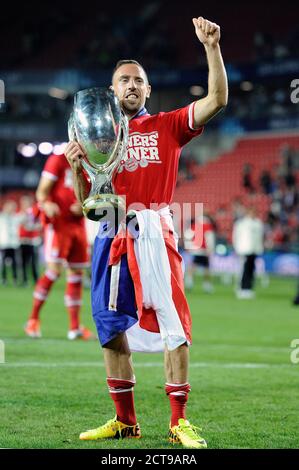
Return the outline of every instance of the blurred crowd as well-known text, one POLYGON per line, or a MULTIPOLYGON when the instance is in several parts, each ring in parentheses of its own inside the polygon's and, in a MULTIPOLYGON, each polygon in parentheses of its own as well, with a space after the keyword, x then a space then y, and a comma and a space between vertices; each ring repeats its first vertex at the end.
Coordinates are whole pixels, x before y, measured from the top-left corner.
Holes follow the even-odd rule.
MULTIPOLYGON (((241 89, 239 85, 232 86, 230 90, 230 97, 228 105, 225 112, 225 119, 253 121, 263 121, 276 118, 297 117, 298 113, 298 107, 291 102, 289 87, 279 81, 278 83, 257 84, 252 85, 252 89, 245 91, 241 89)), ((69 115, 73 100, 73 96, 66 93, 62 100, 45 94, 23 94, 13 95, 7 94, 5 103, 0 104, 0 120, 21 122, 25 119, 36 121, 50 122, 59 119, 65 119, 69 115)), ((186 88, 177 88, 177 97, 182 103, 186 102, 186 88)), ((161 90, 155 94, 159 94, 159 99, 163 99, 163 95, 166 91, 161 90)), ((189 95, 190 101, 196 99, 196 97, 189 95)), ((153 109, 152 112, 158 112, 158 109, 153 109)))
MULTIPOLYGON (((119 14, 115 15, 115 10, 112 5, 106 4, 104 9, 97 4, 84 8, 73 5, 71 9, 67 4, 49 10, 36 7, 34 14, 27 9, 23 13, 23 18, 16 17, 11 11, 16 25, 20 21, 19 27, 16 32, 15 47, 5 59, 6 68, 26 67, 30 68, 44 66, 44 56, 47 55, 47 68, 68 67, 91 68, 97 67, 110 68, 121 57, 146 57, 147 66, 161 67, 168 66, 176 60, 178 52, 175 47, 175 42, 169 26, 169 21, 165 21, 165 13, 161 15, 161 1, 154 0, 143 5, 142 9, 133 12, 133 4, 129 9, 124 5, 118 6, 119 14)), ((3 34, 8 22, 3 23, 3 34)))
POLYGON ((253 43, 255 54, 255 58, 259 60, 280 59, 295 56, 297 55, 297 46, 299 38, 299 27, 294 27, 289 30, 288 34, 284 37, 278 37, 272 32, 265 30, 258 30, 254 32, 253 39, 253 43))
MULTIPOLYGON (((265 250, 298 251, 299 247, 299 151, 287 144, 282 147, 278 165, 268 169, 262 169, 257 176, 251 164, 245 163, 239 175, 242 191, 242 196, 233 198, 228 205, 223 204, 219 199, 217 209, 209 210, 209 216, 215 228, 216 237, 223 243, 231 246, 232 238, 233 223, 243 217, 248 207, 256 205, 261 196, 265 195, 263 207, 257 207, 257 216, 261 218, 265 225, 265 250)), ((190 150, 186 149, 182 154, 179 165, 178 187, 184 185, 189 181, 193 181, 196 185, 197 177, 198 162, 190 150)))
POLYGON ((46 94, 19 94, 17 95, 7 95, 5 102, 0 105, 0 119, 6 120, 12 120, 15 122, 24 122, 25 119, 43 121, 50 121, 56 119, 63 118, 67 115, 73 102, 73 98, 72 96, 65 100, 58 99, 54 99, 50 96, 46 94))
MULTIPOLYGON (((193 32, 192 27, 188 31, 180 30, 180 42, 177 37, 178 19, 174 13, 182 8, 176 4, 171 15, 161 0, 152 0, 140 8, 121 6, 117 16, 112 5, 106 5, 105 9, 98 8, 97 3, 91 8, 83 9, 75 5, 70 9, 63 4, 57 9, 43 10, 41 6, 30 9, 23 6, 23 18, 15 18, 15 12, 11 11, 6 21, 0 19, 0 36, 5 44, 12 44, 14 48, 4 47, 0 68, 7 70, 25 70, 78 69, 84 74, 86 70, 111 70, 120 58, 128 57, 140 60, 150 74, 151 70, 170 71, 177 69, 194 69, 200 65, 207 66, 205 57, 195 40, 186 50, 184 44, 191 40, 193 32)), ((225 114, 226 118, 257 120, 290 116, 298 116, 297 107, 291 102, 289 85, 283 75, 280 79, 246 83, 247 88, 242 88, 242 81, 230 84, 230 98, 225 114)), ((268 30, 260 30, 258 23, 252 26, 252 30, 243 32, 246 49, 246 62, 250 62, 297 57, 296 45, 299 34, 298 26, 294 18, 287 30, 278 35, 277 28, 268 24, 268 30)), ((57 99, 45 94, 20 94, 11 96, 7 93, 6 102, 0 105, 0 118, 17 120, 30 119, 52 120, 68 116, 72 97, 66 96, 62 99, 57 99)), ((237 42, 229 35, 224 33, 222 46, 225 52, 226 64, 244 63, 244 50, 241 41, 237 42)), ((194 5, 185 4, 184 19, 190 13, 191 19, 194 5)), ((221 14, 226 19, 227 10, 221 6, 221 14)), ((186 94, 186 90, 178 90, 178 94, 186 94)), ((211 5, 211 14, 215 13, 211 5)), ((230 17, 224 21, 231 21, 230 17)))
MULTIPOLYGON (((4 68, 43 67, 52 68, 63 67, 78 67, 82 68, 97 67, 109 68, 121 57, 134 57, 145 61, 147 67, 172 67, 181 63, 190 65, 198 63, 197 47, 191 44, 187 51, 184 43, 191 40, 192 29, 181 28, 180 22, 190 21, 198 7, 195 1, 186 2, 183 10, 180 2, 172 2, 171 9, 160 0, 153 0, 142 3, 132 1, 130 5, 122 4, 117 5, 106 3, 104 9, 96 2, 88 1, 85 5, 61 3, 55 7, 51 4, 20 5, 18 16, 9 4, 1 21, 0 37, 6 44, 14 46, 3 52, 4 61, 0 66, 4 68), (176 35, 178 31, 183 45, 176 35)), ((228 5, 216 5, 210 4, 208 9, 201 8, 201 15, 209 15, 210 19, 219 22, 224 31, 223 44, 226 60, 243 60, 244 52, 243 43, 246 48, 246 56, 251 60, 259 60, 280 59, 297 55, 297 45, 299 33, 296 17, 289 11, 284 12, 287 23, 280 24, 279 30, 275 21, 264 23, 263 18, 267 18, 269 14, 267 6, 259 3, 259 15, 255 15, 255 8, 249 9, 241 4, 237 8, 241 18, 246 15, 248 23, 242 27, 243 41, 237 41, 226 33, 233 29, 234 19, 228 5)), ((280 11, 271 7, 272 16, 280 11)))
POLYGON ((264 84, 261 83, 252 85, 252 89, 245 91, 233 89, 230 95, 229 105, 227 109, 226 115, 235 119, 256 120, 271 119, 296 116, 299 113, 297 107, 291 102, 289 85, 277 83, 271 83, 270 81, 264 84))
MULTIPOLYGON (((252 168, 250 164, 245 164, 240 175, 243 187, 253 204, 255 195, 260 194, 266 195, 269 203, 267 212, 263 214, 257 212, 257 216, 263 219, 264 227, 264 246, 266 250, 283 251, 294 251, 299 245, 299 187, 298 183, 299 165, 299 151, 286 144, 281 151, 280 165, 272 171, 265 170, 261 172, 258 179, 252 179, 252 168)), ((32 217, 33 196, 26 195, 19 198, 18 205, 15 199, 10 199, 8 193, 3 201, 0 217, 0 247, 2 255, 2 282, 5 283, 7 278, 6 269, 7 263, 13 267, 13 278, 15 283, 28 284, 28 273, 30 269, 34 280, 37 275, 37 248, 42 243, 41 234, 41 228, 32 217)), ((220 203, 214 214, 207 214, 214 228, 216 238, 230 245, 232 241, 233 224, 244 217, 248 208, 242 199, 237 198, 231 201, 230 210, 223 208, 220 203), (231 219, 229 240, 222 234, 218 224, 221 217, 229 215, 231 219)), ((198 165, 195 158, 190 151, 183 153, 180 165, 178 184, 196 178, 195 170, 198 165)))
MULTIPOLYGON (((253 299, 255 296, 254 286, 256 266, 256 261, 264 252, 264 239, 265 229, 264 224, 258 216, 254 207, 243 208, 239 216, 233 223, 231 227, 232 235, 232 249, 237 258, 238 268, 235 268, 236 284, 236 296, 240 299, 253 299)), ((205 211, 200 216, 191 220, 189 226, 184 232, 180 250, 183 257, 186 269, 185 276, 185 285, 187 289, 193 289, 194 285, 194 280, 196 273, 201 271, 203 276, 202 287, 203 291, 210 294, 214 291, 214 287, 211 274, 211 265, 214 256, 217 252, 216 244, 217 242, 217 227, 212 217, 205 211)), ((263 266, 263 274, 265 274, 265 270, 263 266)))
POLYGON ((160 2, 154 1, 150 3, 145 4, 137 19, 128 8, 122 16, 112 18, 103 11, 96 13, 94 20, 94 30, 99 32, 99 34, 95 34, 92 40, 84 44, 77 50, 74 62, 75 67, 83 68, 109 68, 115 65, 120 57, 133 57, 146 58, 147 67, 166 67, 178 61, 178 53, 173 36, 169 28, 169 22, 165 22, 159 14, 160 8, 160 2))
POLYGON ((179 169, 178 173, 177 188, 183 182, 187 180, 191 181, 195 179, 196 175, 195 176, 195 171, 198 166, 198 162, 196 158, 190 150, 189 152, 186 148, 182 153, 179 162, 179 169))
MULTIPOLYGON (((299 185, 297 180, 299 173, 299 152, 286 144, 282 150, 281 163, 272 174, 269 170, 264 170, 260 175, 257 187, 252 181, 251 174, 252 170, 251 166, 247 164, 243 166, 242 183, 244 188, 251 194, 261 192, 270 198, 270 206, 265 221, 266 225, 265 232, 265 247, 268 249, 277 249, 290 250, 292 246, 299 243, 299 185)), ((242 205, 235 200, 234 209, 234 219, 238 218, 242 213, 242 205)))

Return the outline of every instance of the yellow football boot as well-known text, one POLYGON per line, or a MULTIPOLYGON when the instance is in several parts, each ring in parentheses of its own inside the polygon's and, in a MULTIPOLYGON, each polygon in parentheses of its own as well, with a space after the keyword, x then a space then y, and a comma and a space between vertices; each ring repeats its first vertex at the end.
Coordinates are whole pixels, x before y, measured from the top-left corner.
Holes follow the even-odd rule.
POLYGON ((189 423, 189 421, 182 418, 180 418, 177 425, 170 427, 169 432, 169 441, 175 444, 181 444, 185 447, 188 448, 200 449, 207 448, 207 443, 196 431, 201 429, 198 428, 189 423))
POLYGON ((110 420, 105 424, 97 428, 81 433, 79 437, 82 440, 91 440, 106 439, 135 438, 141 438, 141 433, 140 428, 138 423, 135 425, 128 425, 121 422, 117 420, 117 415, 115 418, 110 420))

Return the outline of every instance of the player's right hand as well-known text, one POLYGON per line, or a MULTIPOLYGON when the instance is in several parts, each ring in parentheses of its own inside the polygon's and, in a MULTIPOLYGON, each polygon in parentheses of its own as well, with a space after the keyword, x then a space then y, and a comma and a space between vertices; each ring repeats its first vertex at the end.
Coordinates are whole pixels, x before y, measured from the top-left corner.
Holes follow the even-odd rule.
POLYGON ((64 153, 74 173, 81 173, 82 169, 81 163, 81 159, 84 155, 85 153, 83 149, 79 143, 75 141, 69 141, 65 149, 64 153))
POLYGON ((74 215, 79 217, 80 215, 80 218, 83 214, 82 209, 82 205, 78 202, 74 202, 70 207, 70 212, 74 215))

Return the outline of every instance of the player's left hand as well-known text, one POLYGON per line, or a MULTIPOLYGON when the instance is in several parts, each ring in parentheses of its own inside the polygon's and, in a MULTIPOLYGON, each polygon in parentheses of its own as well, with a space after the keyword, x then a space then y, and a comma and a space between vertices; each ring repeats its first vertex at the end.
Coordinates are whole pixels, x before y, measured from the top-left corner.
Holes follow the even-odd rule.
POLYGON ((192 20, 195 28, 195 32, 198 38, 202 44, 209 46, 215 46, 219 43, 220 39, 220 26, 202 17, 194 18, 192 20))
POLYGON ((70 210, 73 215, 78 216, 78 217, 83 215, 82 208, 81 204, 79 202, 75 202, 70 206, 70 210))

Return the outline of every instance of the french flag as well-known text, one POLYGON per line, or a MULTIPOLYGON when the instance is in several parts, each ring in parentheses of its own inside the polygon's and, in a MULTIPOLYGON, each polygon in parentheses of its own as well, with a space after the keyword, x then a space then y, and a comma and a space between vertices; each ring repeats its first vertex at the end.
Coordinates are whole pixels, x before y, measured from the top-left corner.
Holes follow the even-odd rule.
POLYGON ((181 265, 182 260, 177 248, 171 216, 167 207, 158 211, 147 210, 137 211, 131 211, 128 215, 135 215, 136 219, 132 219, 126 229, 126 234, 122 229, 117 235, 112 244, 110 254, 110 262, 113 271, 120 261, 120 256, 126 251, 130 273, 133 281, 139 322, 126 333, 132 350, 136 350, 137 345, 143 346, 145 338, 153 338, 153 344, 150 349, 159 347, 161 351, 165 343, 170 351, 186 342, 191 344, 191 316, 184 292, 183 276, 181 265), (146 332, 154 333, 156 336, 146 334, 146 332))

